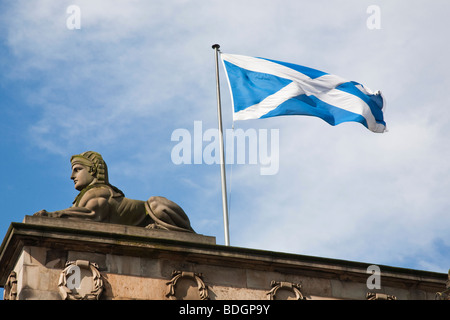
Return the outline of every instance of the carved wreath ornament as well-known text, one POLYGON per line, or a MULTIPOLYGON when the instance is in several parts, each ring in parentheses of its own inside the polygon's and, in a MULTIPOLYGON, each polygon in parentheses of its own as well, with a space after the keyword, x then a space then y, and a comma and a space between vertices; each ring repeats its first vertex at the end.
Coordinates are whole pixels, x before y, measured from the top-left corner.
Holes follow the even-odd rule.
POLYGON ((266 294, 269 296, 269 300, 274 300, 277 292, 280 289, 282 289, 290 291, 294 293, 295 295, 295 300, 306 300, 306 299, 303 295, 300 290, 302 285, 298 284, 289 282, 282 282, 274 281, 274 279, 271 283, 272 289, 266 294))
POLYGON ((441 292, 437 292, 435 296, 435 300, 450 300, 450 270, 449 268, 448 275, 448 279, 446 282, 446 290, 445 290, 441 292))
POLYGON ((77 260, 75 261, 70 261, 66 262, 65 269, 61 273, 58 286, 60 294, 63 300, 98 300, 103 290, 103 281, 100 273, 98 270, 98 265, 85 260, 77 260), (83 295, 78 291, 81 287, 81 271, 82 269, 90 271, 92 273, 92 277, 90 280, 92 284, 92 290, 83 295))
POLYGON ((11 271, 11 272, 8 278, 4 287, 4 300, 16 300, 17 298, 17 275, 15 271, 11 271))
POLYGON ((177 281, 181 279, 182 278, 190 278, 196 281, 199 292, 200 299, 203 300, 209 300, 209 298, 208 291, 206 286, 201 278, 202 274, 198 273, 183 271, 173 271, 172 275, 172 279, 170 281, 166 283, 168 286, 168 292, 165 297, 168 297, 175 296, 175 289, 177 281))

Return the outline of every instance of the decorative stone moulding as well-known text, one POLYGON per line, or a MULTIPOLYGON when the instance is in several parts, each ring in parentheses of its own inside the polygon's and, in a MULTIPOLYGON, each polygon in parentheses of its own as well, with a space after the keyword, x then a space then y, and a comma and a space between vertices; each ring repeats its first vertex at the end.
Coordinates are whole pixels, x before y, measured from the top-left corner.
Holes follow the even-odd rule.
POLYGON ((366 299, 369 300, 397 300, 397 297, 395 296, 382 293, 380 293, 368 292, 366 295, 366 299))
POLYGON ((437 292, 435 296, 435 300, 450 300, 450 288, 446 289, 446 290, 441 292, 437 292))
POLYGON ((448 279, 446 282, 446 290, 445 290, 441 292, 436 292, 435 299, 436 300, 450 300, 450 270, 449 268, 448 275, 448 279))
POLYGON ((197 286, 200 300, 209 300, 209 296, 207 287, 204 283, 202 279, 202 274, 198 273, 183 271, 173 271, 172 275, 172 279, 166 283, 168 286, 168 291, 165 297, 172 298, 176 298, 176 288, 177 282, 182 279, 187 279, 196 281, 197 286))
POLYGON ((8 278, 4 287, 4 294, 3 299, 6 300, 16 300, 17 298, 17 275, 15 271, 11 271, 11 272, 8 278))
POLYGON ((293 300, 306 300, 306 299, 303 295, 300 290, 302 285, 298 284, 289 282, 279 282, 272 280, 271 283, 272 289, 266 294, 269 296, 269 300, 275 300, 278 290, 286 290, 291 292, 295 294, 295 299, 293 300))
POLYGON ((98 300, 104 288, 103 280, 99 271, 98 270, 98 264, 83 260, 77 260, 75 261, 67 261, 65 265, 65 269, 61 272, 58 285, 60 294, 63 300, 98 300))

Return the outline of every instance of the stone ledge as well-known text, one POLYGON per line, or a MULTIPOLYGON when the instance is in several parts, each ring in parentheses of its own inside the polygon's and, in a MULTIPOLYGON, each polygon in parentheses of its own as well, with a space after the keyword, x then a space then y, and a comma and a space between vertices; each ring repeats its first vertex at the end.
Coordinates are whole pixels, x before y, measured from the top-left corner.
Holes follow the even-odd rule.
POLYGON ((63 218, 53 218, 33 216, 25 216, 23 223, 31 225, 65 228, 75 230, 95 231, 95 232, 112 234, 133 236, 160 239, 164 239, 180 241, 192 243, 215 244, 216 242, 215 237, 208 236, 187 232, 181 232, 158 229, 149 229, 141 227, 95 222, 77 219, 63 218))

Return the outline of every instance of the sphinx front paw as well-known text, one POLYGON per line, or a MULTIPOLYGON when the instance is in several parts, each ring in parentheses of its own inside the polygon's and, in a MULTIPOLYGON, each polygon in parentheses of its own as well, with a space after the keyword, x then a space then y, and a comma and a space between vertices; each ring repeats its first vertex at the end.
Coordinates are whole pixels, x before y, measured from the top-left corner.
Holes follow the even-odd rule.
POLYGON ((167 229, 161 226, 156 223, 151 223, 146 226, 144 227, 147 229, 154 229, 161 230, 165 230, 167 229))
POLYGON ((36 216, 47 217, 56 218, 60 218, 62 214, 62 213, 57 211, 53 212, 48 212, 45 210, 40 210, 33 215, 36 216))
POLYGON ((45 210, 41 210, 33 214, 33 216, 46 216, 44 217, 48 216, 49 213, 45 210))

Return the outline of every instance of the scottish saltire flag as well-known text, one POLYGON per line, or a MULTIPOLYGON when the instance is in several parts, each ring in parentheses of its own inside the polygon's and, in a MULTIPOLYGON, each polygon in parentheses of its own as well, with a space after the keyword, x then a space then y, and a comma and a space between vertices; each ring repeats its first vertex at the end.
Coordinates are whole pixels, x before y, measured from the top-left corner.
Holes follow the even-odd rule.
POLYGON ((344 122, 353 121, 361 123, 373 132, 381 133, 386 130, 386 124, 383 118, 383 112, 385 101, 380 91, 373 93, 367 88, 356 82, 346 80, 340 77, 307 67, 268 59, 221 53, 221 58, 223 62, 231 91, 233 110, 233 120, 240 120, 255 119, 289 115, 302 115, 319 117, 333 126, 344 122))

